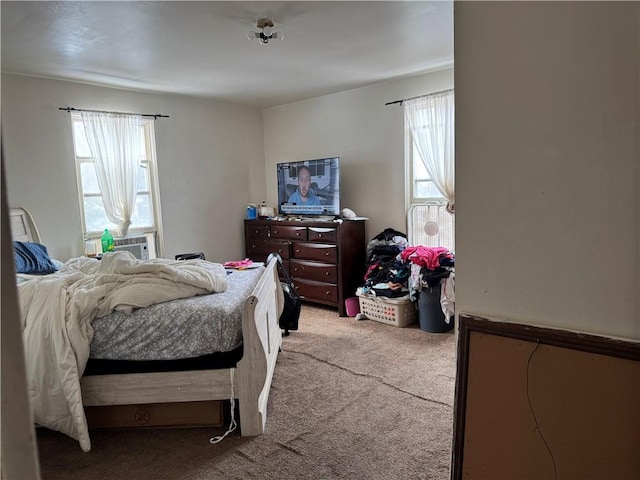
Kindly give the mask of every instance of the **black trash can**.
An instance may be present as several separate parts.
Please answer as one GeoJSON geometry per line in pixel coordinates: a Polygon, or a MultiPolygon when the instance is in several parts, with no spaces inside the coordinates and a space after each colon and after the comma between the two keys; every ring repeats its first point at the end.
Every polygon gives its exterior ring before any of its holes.
{"type": "Polygon", "coordinates": [[[453,328],[454,318],[450,318],[449,323],[447,323],[446,318],[441,307],[441,283],[433,287],[424,287],[420,290],[418,298],[418,312],[420,329],[427,332],[434,333],[441,333],[449,331],[453,328]]]}

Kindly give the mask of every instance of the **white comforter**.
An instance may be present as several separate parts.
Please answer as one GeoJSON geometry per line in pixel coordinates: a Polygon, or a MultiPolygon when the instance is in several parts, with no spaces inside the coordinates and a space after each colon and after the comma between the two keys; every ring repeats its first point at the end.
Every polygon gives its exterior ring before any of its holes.
{"type": "Polygon", "coordinates": [[[222,265],[200,260],[177,261],[158,259],[143,262],[135,259],[128,251],[106,254],[101,261],[84,258],[75,258],[68,261],[58,273],[37,278],[19,285],[19,292],[29,388],[35,422],[43,426],[60,431],[78,440],[83,451],[90,451],[90,442],[79,383],[88,359],[93,332],[91,323],[94,318],[106,315],[114,310],[128,311],[137,308],[176,299],[225,290],[227,286],[226,273],[222,265]]]}

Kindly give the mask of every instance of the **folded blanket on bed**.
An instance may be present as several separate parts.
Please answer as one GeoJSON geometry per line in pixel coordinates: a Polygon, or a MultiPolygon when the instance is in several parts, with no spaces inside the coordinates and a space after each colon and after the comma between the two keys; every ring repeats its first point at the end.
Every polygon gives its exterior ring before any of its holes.
{"type": "Polygon", "coordinates": [[[69,259],[58,273],[37,278],[19,285],[18,291],[22,315],[23,337],[25,342],[27,374],[35,422],[43,426],[60,431],[78,440],[83,451],[91,450],[79,382],[89,356],[93,330],[90,324],[94,318],[106,315],[115,310],[125,311],[171,300],[227,290],[226,273],[222,265],[197,259],[184,261],[157,259],[146,261],[137,260],[130,252],[106,253],[101,261],[85,258],[69,259]]]}

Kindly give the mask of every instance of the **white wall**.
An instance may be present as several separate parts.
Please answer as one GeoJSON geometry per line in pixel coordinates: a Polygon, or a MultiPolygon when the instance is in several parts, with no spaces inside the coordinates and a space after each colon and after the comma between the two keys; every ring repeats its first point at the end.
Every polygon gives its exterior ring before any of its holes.
{"type": "Polygon", "coordinates": [[[242,224],[247,202],[267,201],[269,205],[277,206],[275,163],[283,161],[308,159],[336,155],[341,157],[342,204],[371,219],[367,224],[367,239],[388,227],[406,232],[404,185],[404,143],[402,108],[398,105],[384,106],[388,102],[450,88],[453,84],[453,68],[308,100],[263,110],[212,102],[188,97],[151,94],[66,82],[5,74],[2,78],[2,98],[3,130],[10,206],[24,206],[34,214],[51,254],[63,260],[83,253],[69,116],[57,108],[62,106],[169,114],[170,118],[155,121],[166,257],[185,251],[204,251],[209,259],[222,260],[244,256],[242,224]]]}
{"type": "Polygon", "coordinates": [[[511,321],[640,340],[639,288],[640,249],[639,164],[640,6],[639,2],[455,2],[456,176],[456,306],[457,310],[511,321]]]}
{"type": "Polygon", "coordinates": [[[173,258],[176,253],[203,251],[209,260],[220,261],[244,258],[243,220],[247,202],[263,198],[265,194],[263,140],[261,109],[213,102],[184,96],[152,94],[37,78],[2,74],[2,128],[9,207],[26,207],[31,212],[39,226],[43,242],[48,246],[51,255],[62,260],[84,253],[69,114],[57,109],[62,106],[146,113],[161,113],[171,116],[155,122],[160,191],[165,244],[164,257],[173,258]]]}
{"type": "Polygon", "coordinates": [[[402,108],[398,105],[385,106],[385,103],[451,88],[453,84],[453,69],[447,69],[402,80],[384,83],[270,108],[264,110],[264,146],[267,181],[267,203],[277,207],[276,163],[334,156],[341,157],[341,208],[348,207],[361,216],[369,217],[366,234],[368,239],[389,227],[406,232],[404,161],[404,136],[402,108]]]}

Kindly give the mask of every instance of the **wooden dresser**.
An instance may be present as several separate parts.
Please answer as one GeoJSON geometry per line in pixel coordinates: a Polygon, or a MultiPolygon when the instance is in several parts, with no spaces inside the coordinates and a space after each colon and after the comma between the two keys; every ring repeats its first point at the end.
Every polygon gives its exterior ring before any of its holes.
{"type": "Polygon", "coordinates": [[[277,253],[282,257],[284,266],[292,279],[294,285],[305,301],[313,302],[337,307],[340,316],[346,316],[345,299],[354,296],[356,288],[362,284],[365,266],[365,254],[366,246],[364,221],[345,221],[341,223],[330,222],[258,220],[245,220],[245,240],[246,256],[254,261],[265,261],[269,253],[277,253]]]}

